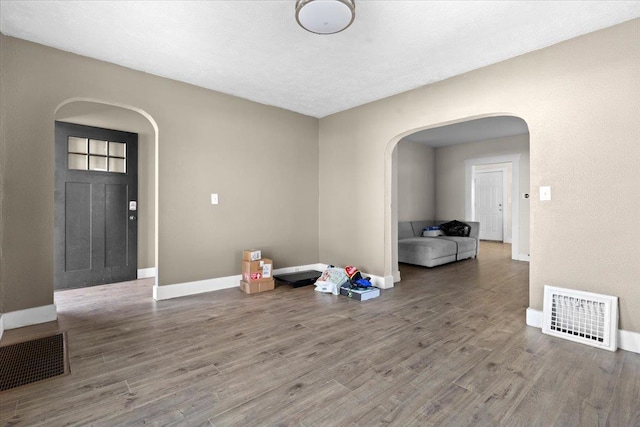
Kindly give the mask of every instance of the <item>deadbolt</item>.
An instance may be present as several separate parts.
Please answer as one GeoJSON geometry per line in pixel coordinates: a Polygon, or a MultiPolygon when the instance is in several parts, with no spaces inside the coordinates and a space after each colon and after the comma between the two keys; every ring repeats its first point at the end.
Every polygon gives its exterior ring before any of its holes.
{"type": "Polygon", "coordinates": [[[135,221],[137,219],[135,215],[130,215],[129,218],[130,221],[135,221]]]}

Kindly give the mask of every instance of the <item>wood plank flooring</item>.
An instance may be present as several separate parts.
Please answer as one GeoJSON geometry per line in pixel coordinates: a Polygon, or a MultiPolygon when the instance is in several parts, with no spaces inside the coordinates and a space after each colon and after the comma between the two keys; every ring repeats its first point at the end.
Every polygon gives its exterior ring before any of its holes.
{"type": "Polygon", "coordinates": [[[59,321],[5,332],[1,345],[60,330],[67,331],[71,374],[0,393],[0,424],[34,426],[90,425],[107,426],[151,425],[210,426],[385,426],[552,426],[640,426],[640,355],[622,351],[613,353],[546,336],[523,322],[528,301],[528,263],[510,261],[510,245],[483,242],[479,258],[429,269],[401,264],[402,281],[376,299],[361,303],[344,297],[315,293],[312,286],[294,289],[283,285],[270,292],[248,296],[235,289],[158,302],[151,299],[152,279],[56,292],[59,321]]]}

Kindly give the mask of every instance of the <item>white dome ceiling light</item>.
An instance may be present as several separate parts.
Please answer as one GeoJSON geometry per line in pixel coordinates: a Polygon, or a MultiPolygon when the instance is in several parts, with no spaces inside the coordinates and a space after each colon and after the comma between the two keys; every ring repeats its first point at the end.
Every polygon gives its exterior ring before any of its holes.
{"type": "Polygon", "coordinates": [[[318,34],[333,34],[344,30],[350,26],[355,17],[355,0],[297,0],[296,5],[296,19],[301,27],[310,32],[318,34]]]}

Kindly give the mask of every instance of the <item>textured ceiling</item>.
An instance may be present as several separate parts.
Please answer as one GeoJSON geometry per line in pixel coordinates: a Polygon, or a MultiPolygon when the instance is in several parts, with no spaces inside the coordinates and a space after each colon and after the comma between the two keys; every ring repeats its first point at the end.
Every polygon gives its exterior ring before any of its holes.
{"type": "Polygon", "coordinates": [[[158,75],[316,117],[321,117],[453,76],[640,16],[640,1],[389,1],[356,0],[356,20],[345,32],[324,36],[312,34],[298,27],[294,16],[295,0],[265,1],[26,1],[0,0],[0,31],[5,34],[158,75]]]}

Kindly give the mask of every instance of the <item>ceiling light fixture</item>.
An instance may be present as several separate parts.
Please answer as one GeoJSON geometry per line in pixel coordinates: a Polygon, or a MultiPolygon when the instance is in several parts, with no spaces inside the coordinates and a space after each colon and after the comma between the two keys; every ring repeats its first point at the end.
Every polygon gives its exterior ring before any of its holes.
{"type": "Polygon", "coordinates": [[[350,26],[355,17],[355,0],[297,0],[296,5],[296,19],[299,25],[306,30],[318,34],[333,34],[344,30],[350,26]]]}

